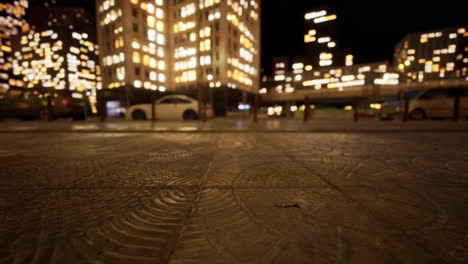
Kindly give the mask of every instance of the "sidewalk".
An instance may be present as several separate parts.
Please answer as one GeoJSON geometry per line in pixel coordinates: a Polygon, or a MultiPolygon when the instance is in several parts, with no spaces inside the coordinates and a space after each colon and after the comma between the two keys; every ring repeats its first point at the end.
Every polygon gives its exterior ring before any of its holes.
{"type": "Polygon", "coordinates": [[[301,120],[274,119],[260,120],[256,123],[248,119],[226,118],[218,118],[203,122],[185,122],[181,121],[165,122],[138,121],[110,120],[102,123],[96,120],[91,120],[80,122],[75,122],[68,120],[60,120],[53,122],[4,120],[0,122],[0,133],[37,132],[82,132],[86,133],[113,132],[132,132],[136,133],[159,132],[196,132],[200,133],[247,132],[306,132],[363,133],[423,132],[468,132],[468,121],[463,120],[456,123],[449,120],[437,121],[412,121],[408,122],[398,121],[383,121],[371,119],[363,119],[356,123],[351,120],[311,120],[304,124],[301,120]]]}

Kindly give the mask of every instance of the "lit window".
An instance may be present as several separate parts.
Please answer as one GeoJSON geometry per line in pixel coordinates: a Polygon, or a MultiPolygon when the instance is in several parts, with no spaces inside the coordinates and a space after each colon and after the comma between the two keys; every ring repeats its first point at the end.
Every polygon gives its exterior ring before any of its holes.
{"type": "Polygon", "coordinates": [[[165,63],[164,61],[159,61],[158,64],[158,69],[161,70],[165,70],[165,66],[166,68],[165,63]]]}
{"type": "Polygon", "coordinates": [[[151,16],[148,16],[147,18],[147,22],[149,27],[155,27],[156,23],[155,17],[151,16]]]}
{"type": "Polygon", "coordinates": [[[157,43],[160,45],[164,45],[165,43],[165,39],[164,35],[160,34],[158,34],[157,37],[157,43]]]}
{"type": "Polygon", "coordinates": [[[164,15],[163,14],[163,10],[159,8],[157,8],[156,11],[156,17],[160,19],[163,19],[164,15]]]}
{"type": "Polygon", "coordinates": [[[160,82],[165,82],[166,81],[166,77],[165,74],[161,73],[160,73],[158,77],[160,82]]]}
{"type": "Polygon", "coordinates": [[[149,29],[148,32],[148,40],[152,41],[156,41],[156,31],[152,29],[149,29]]]}
{"type": "Polygon", "coordinates": [[[139,63],[141,62],[140,57],[140,53],[136,51],[133,52],[133,56],[132,59],[133,57],[133,62],[135,63],[139,63]]]}
{"type": "Polygon", "coordinates": [[[195,33],[191,33],[190,36],[190,41],[192,42],[196,41],[196,34],[195,33]]]}
{"type": "Polygon", "coordinates": [[[155,81],[157,80],[157,73],[153,71],[151,72],[150,73],[150,80],[155,81]]]}

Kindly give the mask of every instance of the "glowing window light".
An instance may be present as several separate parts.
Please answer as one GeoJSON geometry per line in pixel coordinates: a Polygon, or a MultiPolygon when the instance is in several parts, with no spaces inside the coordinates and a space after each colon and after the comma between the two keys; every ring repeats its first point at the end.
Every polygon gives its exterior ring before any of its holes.
{"type": "Polygon", "coordinates": [[[314,86],[319,85],[326,84],[330,83],[330,79],[326,78],[328,79],[318,79],[305,81],[303,82],[303,86],[314,86]]]}
{"type": "Polygon", "coordinates": [[[156,23],[156,27],[157,31],[162,32],[164,32],[164,22],[160,21],[157,21],[156,23]]]}
{"type": "Polygon", "coordinates": [[[274,78],[275,81],[284,81],[286,78],[286,76],[284,75],[276,75],[274,78]]]}
{"type": "Polygon", "coordinates": [[[80,52],[80,50],[78,48],[74,47],[70,47],[70,52],[77,54],[81,53],[80,52]]]}
{"type": "Polygon", "coordinates": [[[285,90],[286,93],[292,93],[296,90],[292,87],[286,87],[285,90]]]}
{"type": "Polygon", "coordinates": [[[455,53],[456,51],[456,45],[454,44],[450,45],[449,45],[448,49],[448,53],[455,53]]]}
{"type": "Polygon", "coordinates": [[[253,54],[245,49],[244,48],[240,48],[239,55],[240,53],[240,57],[249,62],[253,62],[253,54]]]}
{"type": "Polygon", "coordinates": [[[371,71],[371,67],[369,66],[363,66],[365,67],[360,67],[358,70],[358,72],[362,73],[363,72],[367,72],[371,71]]]}
{"type": "Polygon", "coordinates": [[[457,38],[457,33],[451,33],[449,36],[450,39],[453,39],[457,38]]]}
{"type": "Polygon", "coordinates": [[[165,36],[161,34],[157,34],[157,43],[160,45],[164,45],[165,43],[165,36]]]}
{"type": "Polygon", "coordinates": [[[150,58],[146,53],[143,57],[143,64],[146,66],[150,65],[149,64],[150,58]]]}
{"type": "Polygon", "coordinates": [[[151,68],[156,68],[157,67],[157,63],[155,59],[154,58],[150,58],[149,65],[151,68]]]}
{"type": "Polygon", "coordinates": [[[333,61],[331,60],[323,60],[319,62],[319,65],[323,67],[325,66],[329,66],[333,64],[333,61]]]}
{"type": "Polygon", "coordinates": [[[336,43],[334,42],[330,42],[326,45],[330,48],[332,48],[336,47],[336,43]]]}
{"type": "Polygon", "coordinates": [[[316,23],[316,24],[325,22],[335,20],[337,19],[337,17],[334,13],[333,15],[325,16],[326,17],[321,17],[314,19],[314,23],[316,23]]]}
{"type": "Polygon", "coordinates": [[[350,81],[354,81],[355,80],[355,76],[353,75],[344,75],[346,76],[342,76],[341,79],[342,81],[346,82],[350,81]]]}
{"type": "Polygon", "coordinates": [[[311,65],[307,65],[306,67],[305,65],[305,70],[308,71],[312,71],[313,70],[313,66],[311,65]]]}
{"type": "Polygon", "coordinates": [[[140,49],[141,46],[140,45],[137,41],[133,41],[132,43],[132,47],[135,49],[140,49]]]}
{"type": "Polygon", "coordinates": [[[307,43],[315,42],[316,41],[316,37],[314,37],[309,35],[305,35],[304,38],[304,42],[307,43]]]}
{"type": "Polygon", "coordinates": [[[353,64],[353,57],[354,59],[353,55],[348,55],[346,56],[345,65],[348,66],[352,66],[353,64]]]}
{"type": "Polygon", "coordinates": [[[320,43],[326,43],[331,41],[331,38],[329,37],[323,37],[321,38],[320,38],[317,40],[319,44],[320,43]]]}
{"type": "Polygon", "coordinates": [[[142,82],[138,80],[135,80],[134,83],[134,87],[137,88],[141,88],[142,86],[142,82]]]}
{"type": "Polygon", "coordinates": [[[195,13],[196,8],[194,3],[191,3],[187,5],[182,7],[181,10],[181,17],[184,18],[191,15],[195,13]]]}
{"type": "Polygon", "coordinates": [[[73,32],[72,35],[73,38],[80,40],[82,39],[82,35],[76,32],[73,32]]]}
{"type": "Polygon", "coordinates": [[[165,70],[166,66],[164,61],[159,61],[158,64],[158,69],[161,70],[165,70]]]}
{"type": "Polygon", "coordinates": [[[135,63],[139,63],[141,62],[140,57],[140,53],[136,51],[134,51],[133,54],[132,59],[133,57],[133,62],[135,63]]]}
{"type": "Polygon", "coordinates": [[[166,80],[166,75],[162,73],[160,73],[158,77],[159,81],[161,82],[165,82],[166,80]]]}
{"type": "Polygon", "coordinates": [[[148,33],[148,40],[152,41],[156,41],[156,31],[152,29],[149,29],[147,33],[148,33]]]}
{"type": "Polygon", "coordinates": [[[120,80],[124,80],[125,78],[125,71],[124,67],[118,67],[116,70],[117,78],[120,80]]]}
{"type": "Polygon", "coordinates": [[[191,42],[197,41],[196,40],[196,34],[195,33],[191,33],[189,38],[191,42]]]}
{"type": "Polygon", "coordinates": [[[305,19],[308,20],[309,20],[325,16],[326,14],[327,16],[327,12],[326,10],[323,10],[314,12],[306,13],[305,15],[305,19]]]}
{"type": "Polygon", "coordinates": [[[304,68],[304,64],[302,63],[294,63],[292,67],[292,68],[296,70],[299,69],[303,69],[304,68]]]}
{"type": "MultiPolygon", "coordinates": [[[[41,36],[43,37],[47,37],[52,35],[54,33],[53,30],[49,30],[41,32],[41,36]]],[[[81,36],[80,34],[80,38],[81,40],[81,36]]]]}
{"type": "Polygon", "coordinates": [[[154,5],[150,3],[149,2],[146,6],[146,11],[152,14],[154,13],[154,5]]]}
{"type": "Polygon", "coordinates": [[[156,21],[155,17],[151,16],[148,16],[147,19],[147,23],[149,27],[155,27],[156,23],[156,21]]]}
{"type": "Polygon", "coordinates": [[[150,74],[150,80],[155,81],[157,80],[157,73],[153,71],[151,71],[150,74]]]}
{"type": "Polygon", "coordinates": [[[158,47],[158,49],[157,53],[158,57],[163,58],[165,56],[165,52],[163,48],[162,47],[158,47]]]}
{"type": "Polygon", "coordinates": [[[161,6],[163,5],[163,0],[155,0],[156,5],[161,6]]]}
{"type": "Polygon", "coordinates": [[[157,8],[156,11],[156,16],[158,19],[162,19],[164,18],[164,14],[162,9],[161,8],[157,8]]]}
{"type": "Polygon", "coordinates": [[[452,62],[448,62],[450,63],[447,63],[446,68],[447,71],[453,71],[455,66],[456,65],[452,62]]]}
{"type": "Polygon", "coordinates": [[[275,66],[277,68],[285,68],[285,63],[276,63],[275,66]]]}
{"type": "Polygon", "coordinates": [[[333,54],[331,53],[321,53],[320,56],[320,60],[331,60],[333,58],[333,54]]]}

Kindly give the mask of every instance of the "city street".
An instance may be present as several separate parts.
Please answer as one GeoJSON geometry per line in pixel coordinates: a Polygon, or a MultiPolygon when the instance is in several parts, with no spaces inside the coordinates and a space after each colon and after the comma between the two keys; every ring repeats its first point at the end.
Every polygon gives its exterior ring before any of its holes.
{"type": "MultiPolygon", "coordinates": [[[[219,132],[140,133],[133,131],[95,131],[103,128],[98,125],[87,131],[71,131],[64,133],[34,129],[15,129],[3,123],[0,141],[0,263],[317,263],[412,263],[434,264],[468,263],[468,142],[466,134],[452,131],[441,133],[421,133],[410,131],[372,133],[363,124],[365,133],[322,133],[255,131],[219,132]]],[[[20,126],[35,126],[39,123],[19,122],[20,126]]]]}

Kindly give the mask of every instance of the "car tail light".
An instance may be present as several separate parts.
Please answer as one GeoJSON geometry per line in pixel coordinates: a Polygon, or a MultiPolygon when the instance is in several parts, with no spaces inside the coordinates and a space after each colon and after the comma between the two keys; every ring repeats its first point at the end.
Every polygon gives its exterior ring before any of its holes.
{"type": "Polygon", "coordinates": [[[69,100],[66,98],[61,98],[60,100],[60,104],[65,107],[69,107],[70,105],[70,100],[69,100]]]}

